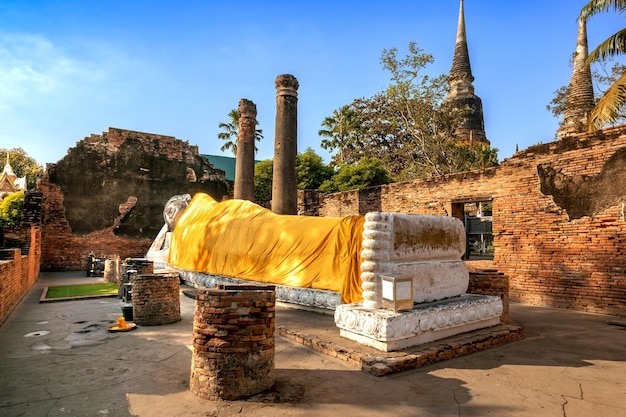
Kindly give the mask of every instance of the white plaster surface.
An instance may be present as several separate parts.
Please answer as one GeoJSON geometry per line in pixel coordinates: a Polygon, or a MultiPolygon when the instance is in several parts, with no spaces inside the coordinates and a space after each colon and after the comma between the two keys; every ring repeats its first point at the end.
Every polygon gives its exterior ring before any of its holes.
{"type": "Polygon", "coordinates": [[[399,312],[379,309],[373,310],[364,308],[362,303],[345,304],[338,306],[335,311],[335,322],[340,331],[342,336],[384,351],[396,350],[432,341],[462,333],[495,325],[499,323],[503,308],[501,297],[466,294],[457,298],[435,302],[418,304],[411,310],[399,312]]]}
{"type": "Polygon", "coordinates": [[[469,283],[469,272],[465,264],[462,260],[451,260],[447,261],[431,261],[403,263],[394,264],[395,275],[413,278],[413,301],[417,303],[433,301],[458,296],[466,293],[469,283]]]}

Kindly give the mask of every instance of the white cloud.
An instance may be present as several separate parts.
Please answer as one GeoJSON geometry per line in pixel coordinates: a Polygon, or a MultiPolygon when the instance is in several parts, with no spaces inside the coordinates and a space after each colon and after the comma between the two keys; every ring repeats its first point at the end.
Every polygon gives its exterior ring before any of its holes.
{"type": "Polygon", "coordinates": [[[0,111],[5,111],[14,106],[38,100],[46,101],[55,96],[69,94],[76,91],[84,90],[85,86],[97,84],[107,77],[107,71],[94,60],[92,62],[72,56],[61,48],[54,45],[51,41],[40,35],[0,33],[0,111]]]}

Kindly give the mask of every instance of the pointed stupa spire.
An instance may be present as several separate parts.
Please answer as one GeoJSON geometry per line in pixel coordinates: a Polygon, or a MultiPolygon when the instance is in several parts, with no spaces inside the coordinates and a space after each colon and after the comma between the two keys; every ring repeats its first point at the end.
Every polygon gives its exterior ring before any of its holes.
{"type": "Polygon", "coordinates": [[[467,43],[464,13],[464,1],[460,0],[460,7],[457,32],[455,50],[452,64],[452,68],[450,72],[450,86],[451,88],[450,95],[469,93],[473,94],[474,90],[473,84],[474,78],[472,74],[467,43]]]}
{"type": "Polygon", "coordinates": [[[594,98],[593,85],[590,67],[583,65],[588,56],[588,45],[587,38],[586,23],[583,19],[579,19],[578,24],[578,30],[576,50],[573,60],[573,71],[567,93],[565,108],[561,125],[558,130],[558,135],[562,138],[572,134],[586,131],[590,113],[594,106],[594,98]]]}
{"type": "Polygon", "coordinates": [[[473,84],[474,78],[472,74],[467,43],[465,19],[464,14],[464,1],[460,0],[460,6],[456,40],[455,49],[449,79],[450,90],[444,104],[461,109],[464,113],[459,126],[456,130],[456,133],[462,141],[475,144],[481,143],[487,145],[491,144],[486,137],[484,129],[484,122],[482,106],[482,102],[480,98],[474,94],[474,88],[473,84]]]}

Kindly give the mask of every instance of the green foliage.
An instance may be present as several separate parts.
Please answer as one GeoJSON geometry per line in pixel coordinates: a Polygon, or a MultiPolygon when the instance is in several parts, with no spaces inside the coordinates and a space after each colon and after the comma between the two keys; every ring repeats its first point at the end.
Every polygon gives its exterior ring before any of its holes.
{"type": "Polygon", "coordinates": [[[272,194],[273,166],[273,159],[268,159],[257,162],[254,169],[254,178],[255,196],[258,201],[270,201],[272,194]]]}
{"type": "Polygon", "coordinates": [[[334,170],[329,166],[324,164],[321,156],[317,155],[312,148],[308,148],[304,153],[298,153],[296,159],[296,168],[298,183],[298,189],[318,189],[322,184],[333,176],[334,170]]]}
{"type": "Polygon", "coordinates": [[[3,168],[6,160],[7,151],[9,155],[9,162],[15,174],[19,178],[26,176],[28,189],[32,189],[36,187],[36,180],[37,176],[43,175],[43,167],[40,165],[21,148],[16,148],[10,149],[0,148],[0,159],[3,168]]]}
{"type": "Polygon", "coordinates": [[[325,138],[321,143],[321,147],[330,151],[339,150],[338,154],[333,156],[333,163],[337,164],[348,163],[354,163],[355,150],[360,147],[359,138],[360,133],[357,118],[358,114],[351,106],[345,105],[338,110],[334,110],[332,115],[325,118],[321,125],[324,129],[318,130],[318,135],[325,138]]]}
{"type": "Polygon", "coordinates": [[[18,226],[20,223],[24,202],[25,195],[24,191],[19,191],[8,195],[0,201],[0,226],[18,226]]]}
{"type": "Polygon", "coordinates": [[[386,184],[392,181],[380,160],[372,158],[364,157],[356,165],[346,164],[341,165],[336,173],[331,179],[324,182],[318,189],[323,192],[338,192],[365,188],[371,186],[386,184]]]}
{"type": "MultiPolygon", "coordinates": [[[[394,180],[407,180],[462,171],[475,168],[476,152],[473,146],[459,141],[455,134],[456,129],[463,117],[462,109],[446,106],[444,101],[448,91],[448,77],[444,75],[433,77],[422,75],[423,70],[434,61],[433,56],[422,51],[414,41],[408,46],[409,54],[399,59],[397,49],[383,50],[381,59],[384,69],[391,73],[390,85],[383,91],[369,98],[360,98],[353,101],[350,106],[345,106],[326,119],[322,125],[329,129],[320,131],[319,135],[331,138],[322,142],[322,147],[332,150],[338,149],[342,155],[333,157],[334,161],[354,164],[363,158],[377,159],[394,180]]],[[[494,153],[497,162],[497,149],[494,153]]]]}
{"type": "MultiPolygon", "coordinates": [[[[228,114],[230,121],[229,123],[220,122],[218,127],[224,131],[217,134],[217,138],[226,141],[220,149],[222,152],[229,150],[236,156],[237,152],[237,147],[239,116],[237,109],[233,109],[228,114]]],[[[255,141],[259,141],[263,138],[262,129],[255,129],[255,141]]],[[[259,150],[255,147],[255,152],[259,150]]],[[[259,125],[257,121],[255,125],[259,125]]]]}
{"type": "MultiPolygon", "coordinates": [[[[308,148],[304,153],[298,153],[296,157],[296,170],[298,181],[298,189],[318,189],[322,183],[330,179],[333,175],[334,171],[331,167],[324,164],[322,157],[317,154],[312,148],[308,148]]],[[[273,159],[256,162],[254,175],[255,195],[259,201],[267,201],[271,200],[273,173],[273,159]]]]}

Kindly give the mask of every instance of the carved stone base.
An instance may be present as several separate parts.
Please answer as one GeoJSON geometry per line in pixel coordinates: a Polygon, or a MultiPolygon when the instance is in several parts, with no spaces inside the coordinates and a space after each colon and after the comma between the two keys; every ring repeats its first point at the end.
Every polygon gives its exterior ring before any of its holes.
{"type": "Polygon", "coordinates": [[[362,303],[346,304],[337,306],[335,312],[335,322],[340,331],[341,336],[386,352],[402,349],[445,338],[451,336],[499,324],[503,308],[501,299],[497,296],[489,296],[466,294],[455,298],[433,302],[416,304],[412,310],[400,312],[380,309],[372,310],[363,308],[362,303]]]}
{"type": "MultiPolygon", "coordinates": [[[[341,294],[331,291],[314,289],[310,288],[302,288],[271,284],[275,285],[276,293],[276,301],[290,303],[308,307],[322,308],[333,310],[341,303],[341,294]]],[[[182,270],[177,270],[181,279],[187,284],[196,287],[213,288],[220,284],[251,284],[268,285],[268,283],[249,281],[225,276],[182,270]]]]}

